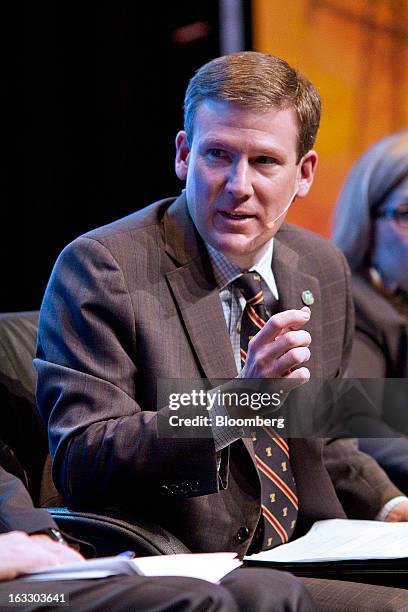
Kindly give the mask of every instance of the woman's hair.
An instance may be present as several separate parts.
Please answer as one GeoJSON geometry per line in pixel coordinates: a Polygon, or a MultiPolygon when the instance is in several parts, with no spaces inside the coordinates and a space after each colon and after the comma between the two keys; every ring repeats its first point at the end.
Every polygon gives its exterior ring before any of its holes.
{"type": "Polygon", "coordinates": [[[378,141],[359,158],[352,168],[343,186],[337,201],[334,213],[333,240],[338,247],[343,251],[353,272],[363,264],[370,264],[369,258],[373,233],[373,219],[386,198],[408,174],[408,130],[384,138],[378,141]]]}

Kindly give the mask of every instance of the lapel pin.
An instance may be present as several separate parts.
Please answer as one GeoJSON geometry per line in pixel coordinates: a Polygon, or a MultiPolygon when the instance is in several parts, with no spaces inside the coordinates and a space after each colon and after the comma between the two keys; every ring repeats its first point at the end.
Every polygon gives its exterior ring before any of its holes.
{"type": "Polygon", "coordinates": [[[305,305],[309,306],[313,304],[314,302],[314,298],[313,294],[310,290],[306,290],[302,292],[302,301],[305,305]]]}

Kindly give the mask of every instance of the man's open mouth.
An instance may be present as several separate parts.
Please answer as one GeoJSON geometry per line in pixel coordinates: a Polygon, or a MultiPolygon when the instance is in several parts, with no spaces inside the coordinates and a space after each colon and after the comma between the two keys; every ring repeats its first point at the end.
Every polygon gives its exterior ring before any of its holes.
{"type": "Polygon", "coordinates": [[[225,211],[220,211],[221,215],[225,218],[238,221],[243,220],[250,219],[255,217],[255,215],[248,214],[244,213],[233,213],[225,211]]]}

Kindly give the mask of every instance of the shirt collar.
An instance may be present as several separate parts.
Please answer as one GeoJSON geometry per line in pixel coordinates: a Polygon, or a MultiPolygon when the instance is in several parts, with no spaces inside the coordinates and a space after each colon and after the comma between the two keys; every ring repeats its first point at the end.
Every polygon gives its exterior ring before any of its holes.
{"type": "MultiPolygon", "coordinates": [[[[242,274],[241,268],[232,262],[224,255],[208,244],[206,244],[215,279],[220,290],[224,289],[228,285],[234,280],[242,274]]],[[[277,289],[272,270],[272,261],[274,245],[273,237],[269,242],[265,252],[255,264],[251,266],[250,271],[255,271],[260,274],[276,298],[278,297],[277,289]]]]}

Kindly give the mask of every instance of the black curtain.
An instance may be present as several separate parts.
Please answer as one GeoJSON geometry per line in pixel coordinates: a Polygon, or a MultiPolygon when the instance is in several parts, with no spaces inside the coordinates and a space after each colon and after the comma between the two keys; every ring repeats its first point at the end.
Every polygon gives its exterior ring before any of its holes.
{"type": "Polygon", "coordinates": [[[2,118],[8,136],[3,141],[4,160],[1,165],[1,183],[3,218],[1,253],[2,271],[0,311],[31,310],[39,307],[52,266],[60,250],[71,240],[82,232],[117,218],[160,198],[178,194],[182,186],[174,175],[174,136],[182,126],[182,99],[188,80],[200,65],[219,54],[218,17],[218,0],[205,0],[141,3],[134,0],[102,2],[30,2],[14,4],[13,14],[3,18],[1,28],[6,47],[3,57],[2,96],[7,105],[2,118]]]}

